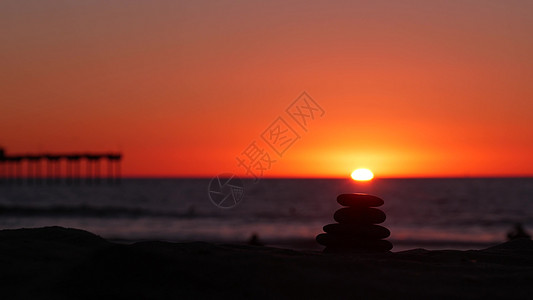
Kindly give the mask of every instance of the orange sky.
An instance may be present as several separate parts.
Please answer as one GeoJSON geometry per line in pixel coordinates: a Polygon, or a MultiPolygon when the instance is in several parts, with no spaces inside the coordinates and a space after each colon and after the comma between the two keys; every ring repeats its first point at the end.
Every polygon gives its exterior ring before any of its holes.
{"type": "Polygon", "coordinates": [[[243,173],[235,158],[279,116],[287,117],[285,110],[304,90],[325,110],[324,116],[312,121],[307,132],[299,131],[302,137],[283,154],[271,167],[263,176],[348,176],[354,168],[368,167],[378,176],[496,176],[533,175],[533,88],[530,81],[533,76],[533,2],[529,1],[480,1],[338,1],[333,4],[325,1],[130,1],[0,1],[0,142],[9,152],[70,151],[121,151],[125,154],[124,173],[129,176],[210,176],[223,172],[243,173]]]}

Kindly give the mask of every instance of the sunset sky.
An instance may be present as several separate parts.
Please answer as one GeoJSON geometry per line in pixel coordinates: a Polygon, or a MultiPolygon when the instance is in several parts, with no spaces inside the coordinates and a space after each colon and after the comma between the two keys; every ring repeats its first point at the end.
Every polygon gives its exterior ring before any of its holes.
{"type": "Polygon", "coordinates": [[[125,176],[211,176],[224,172],[246,174],[236,159],[254,140],[275,161],[262,176],[347,177],[355,168],[368,167],[379,177],[453,176],[533,176],[533,1],[136,1],[37,1],[0,1],[0,143],[8,153],[55,151],[123,151],[125,176]],[[279,116],[301,137],[279,157],[260,136],[279,116]],[[324,114],[309,121],[305,132],[285,111],[304,91],[323,109],[324,114]]]}

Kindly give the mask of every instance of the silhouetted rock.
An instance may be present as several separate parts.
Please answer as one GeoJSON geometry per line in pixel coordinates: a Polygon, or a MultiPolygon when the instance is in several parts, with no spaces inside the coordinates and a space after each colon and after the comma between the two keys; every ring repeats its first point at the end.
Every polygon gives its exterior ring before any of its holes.
{"type": "Polygon", "coordinates": [[[317,235],[316,240],[319,244],[326,246],[343,247],[352,247],[366,249],[378,249],[376,250],[386,249],[385,251],[392,249],[392,245],[388,240],[362,238],[354,236],[350,236],[346,235],[344,236],[334,235],[326,233],[321,234],[317,235]]]}
{"type": "Polygon", "coordinates": [[[83,230],[56,226],[49,227],[35,228],[12,229],[0,230],[0,241],[4,242],[8,242],[14,245],[18,243],[27,243],[28,248],[30,244],[26,241],[45,241],[50,244],[54,243],[61,244],[67,244],[71,246],[83,247],[88,249],[108,246],[109,242],[101,237],[89,232],[83,230]]]}
{"type": "Polygon", "coordinates": [[[368,238],[381,239],[386,238],[390,236],[390,231],[386,228],[382,226],[370,224],[371,225],[363,224],[340,224],[337,223],[333,224],[324,225],[323,230],[326,232],[333,235],[346,236],[351,236],[363,238],[368,238]]]}
{"type": "Polygon", "coordinates": [[[387,252],[391,250],[393,246],[389,241],[385,240],[378,240],[376,241],[371,241],[363,243],[359,245],[329,245],[324,249],[323,253],[374,253],[387,252]]]}
{"type": "Polygon", "coordinates": [[[383,205],[384,201],[380,198],[373,195],[359,194],[342,194],[337,197],[337,202],[345,207],[338,210],[334,213],[334,220],[340,223],[326,225],[323,228],[326,233],[319,234],[315,240],[320,244],[326,246],[324,252],[331,253],[353,253],[376,252],[386,252],[391,250],[394,246],[388,241],[383,239],[390,236],[390,231],[386,228],[382,226],[376,225],[385,221],[386,217],[384,212],[374,207],[383,205]]]}
{"type": "Polygon", "coordinates": [[[361,208],[349,207],[347,208],[342,208],[336,211],[334,215],[334,220],[340,223],[355,224],[378,224],[384,222],[386,218],[385,212],[375,208],[361,208]]]}
{"type": "Polygon", "coordinates": [[[337,202],[343,206],[356,207],[361,207],[359,208],[368,207],[376,207],[380,206],[384,204],[384,202],[381,198],[371,195],[360,193],[355,193],[351,194],[342,194],[337,197],[337,202]]]}

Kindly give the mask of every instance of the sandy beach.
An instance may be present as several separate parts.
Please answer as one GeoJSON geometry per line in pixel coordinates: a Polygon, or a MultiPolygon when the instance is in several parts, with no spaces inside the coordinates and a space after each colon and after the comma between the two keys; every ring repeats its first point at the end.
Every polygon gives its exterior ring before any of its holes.
{"type": "Polygon", "coordinates": [[[528,299],[533,291],[533,240],[516,240],[485,249],[464,251],[450,250],[430,251],[422,249],[376,254],[326,254],[310,251],[306,252],[259,246],[214,244],[205,242],[175,243],[154,241],[129,244],[115,244],[86,231],[56,227],[8,230],[0,230],[1,275],[2,293],[6,299],[93,299],[97,297],[162,299],[167,298],[290,298],[427,299],[500,299],[505,298],[528,299]]]}

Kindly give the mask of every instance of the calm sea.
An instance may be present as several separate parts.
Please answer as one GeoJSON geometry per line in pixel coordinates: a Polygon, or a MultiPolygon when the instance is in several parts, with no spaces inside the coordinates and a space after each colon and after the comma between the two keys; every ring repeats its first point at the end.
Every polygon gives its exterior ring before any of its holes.
{"type": "Polygon", "coordinates": [[[343,179],[263,179],[256,183],[246,182],[244,199],[234,208],[222,209],[215,206],[208,197],[209,179],[123,179],[120,185],[95,184],[67,185],[48,185],[6,184],[0,185],[0,228],[5,229],[56,225],[84,229],[113,240],[125,242],[156,239],[172,241],[200,241],[244,243],[254,234],[266,245],[300,249],[322,249],[313,239],[322,230],[322,226],[333,222],[333,213],[340,207],[336,202],[336,196],[341,193],[364,192],[382,197],[386,204],[380,208],[388,215],[384,225],[391,230],[391,240],[395,246],[394,251],[420,247],[428,249],[479,249],[505,241],[507,232],[519,221],[527,229],[533,230],[533,178],[468,179],[376,179],[365,184],[343,179]]]}

